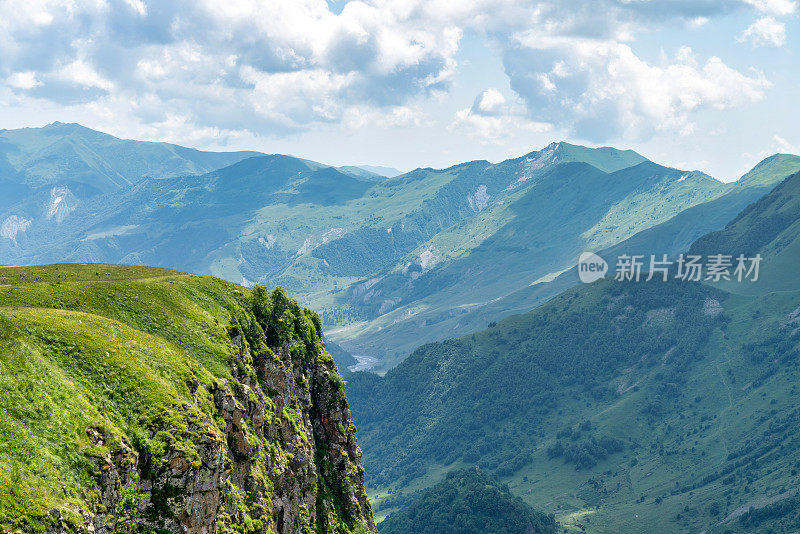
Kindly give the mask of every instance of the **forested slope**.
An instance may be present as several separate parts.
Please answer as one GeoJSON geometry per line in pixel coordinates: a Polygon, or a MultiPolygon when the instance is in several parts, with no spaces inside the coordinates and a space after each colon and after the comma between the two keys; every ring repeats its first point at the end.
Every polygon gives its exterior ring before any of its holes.
{"type": "Polygon", "coordinates": [[[733,220],[724,230],[697,241],[691,251],[704,254],[762,254],[760,280],[717,284],[678,281],[622,282],[607,280],[570,289],[534,311],[505,319],[476,334],[423,346],[384,377],[362,374],[350,376],[348,386],[355,420],[362,432],[368,478],[380,518],[408,504],[406,495],[437,482],[446,471],[475,464],[503,478],[512,491],[534,507],[551,513],[569,530],[595,532],[641,531],[672,532],[684,530],[714,532],[791,531],[800,525],[796,490],[800,465],[800,439],[793,430],[800,420],[796,403],[800,365],[800,286],[795,275],[799,214],[795,208],[800,175],[794,175],[733,220]]]}

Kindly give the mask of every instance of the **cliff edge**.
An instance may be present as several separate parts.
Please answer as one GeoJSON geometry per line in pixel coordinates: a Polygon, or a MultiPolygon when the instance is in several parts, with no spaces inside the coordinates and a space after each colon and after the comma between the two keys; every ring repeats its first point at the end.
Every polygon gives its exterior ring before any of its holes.
{"type": "Polygon", "coordinates": [[[374,532],[372,511],[364,490],[361,457],[341,377],[323,344],[320,318],[313,311],[302,308],[282,290],[247,289],[216,279],[160,269],[103,265],[57,265],[0,268],[0,515],[0,531],[61,533],[162,532],[201,533],[255,533],[374,532]]]}

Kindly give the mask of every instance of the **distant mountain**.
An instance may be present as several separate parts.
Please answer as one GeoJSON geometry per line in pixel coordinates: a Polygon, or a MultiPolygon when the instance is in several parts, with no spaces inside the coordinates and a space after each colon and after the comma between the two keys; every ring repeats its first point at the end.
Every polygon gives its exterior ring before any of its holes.
{"type": "MultiPolygon", "coordinates": [[[[565,528],[599,532],[744,532],[793,531],[800,522],[796,478],[800,457],[800,439],[795,432],[800,416],[795,400],[800,372],[800,280],[796,277],[800,235],[800,172],[742,211],[722,230],[704,236],[688,247],[693,254],[763,255],[759,282],[617,282],[609,279],[569,289],[533,311],[505,319],[478,333],[423,346],[383,377],[359,372],[348,376],[348,397],[361,438],[371,493],[379,497],[434,485],[446,472],[474,464],[493,473],[534,508],[553,513],[565,528]]],[[[388,498],[380,513],[404,508],[409,503],[388,498]]]]}
{"type": "Polygon", "coordinates": [[[395,168],[382,166],[364,165],[359,165],[358,167],[369,172],[383,176],[389,178],[393,178],[403,173],[395,168]]]}
{"type": "MultiPolygon", "coordinates": [[[[5,241],[4,256],[17,254],[16,263],[56,261],[130,263],[161,266],[172,265],[201,273],[209,271],[208,255],[216,250],[227,247],[244,233],[257,211],[274,206],[313,203],[320,206],[334,205],[345,199],[360,197],[370,184],[328,167],[287,156],[274,155],[249,158],[233,165],[204,175],[146,180],[111,195],[101,195],[77,202],[61,217],[43,216],[42,212],[29,208],[10,216],[22,220],[36,221],[14,240],[5,241]]],[[[269,254],[275,243],[269,234],[259,240],[248,234],[248,243],[264,251],[243,269],[248,278],[257,279],[268,276],[277,267],[291,259],[279,253],[269,254]]],[[[248,282],[242,275],[238,281],[248,282]]]]}
{"type": "MultiPolygon", "coordinates": [[[[754,168],[717,198],[688,208],[662,223],[646,229],[611,247],[597,251],[613,267],[620,255],[642,255],[648,258],[652,255],[659,257],[665,254],[671,257],[686,251],[694,241],[708,233],[721,229],[743,209],[771,191],[775,184],[800,169],[800,157],[787,155],[777,155],[769,158],[754,168]]],[[[541,304],[550,298],[579,283],[577,270],[573,267],[554,278],[522,288],[503,297],[472,308],[454,317],[446,317],[436,323],[442,331],[453,330],[457,325],[466,330],[477,330],[492,322],[514,313],[523,313],[541,304]]]]}
{"type": "Polygon", "coordinates": [[[1,195],[0,209],[12,205],[30,195],[55,186],[67,188],[79,198],[85,198],[96,194],[114,192],[148,177],[161,178],[192,174],[199,174],[230,165],[245,158],[260,154],[256,152],[205,152],[170,144],[124,140],[79,125],[56,122],[42,128],[29,128],[0,131],[0,186],[4,193],[10,188],[12,195],[1,195]]]}
{"type": "Polygon", "coordinates": [[[80,161],[107,161],[121,174],[121,161],[147,162],[145,149],[159,153],[152,167],[129,172],[125,181],[113,182],[113,173],[94,173],[91,189],[81,173],[34,165],[28,176],[0,171],[1,188],[18,200],[0,208],[0,263],[21,264],[62,261],[148,264],[210,274],[244,284],[284,285],[305,304],[321,310],[329,338],[355,357],[360,368],[390,369],[421,343],[477,330],[510,313],[529,310],[575,282],[575,278],[560,278],[583,250],[606,250],[638,236],[641,246],[665,243],[674,252],[704,232],[720,228],[733,214],[777,182],[782,173],[798,164],[798,158],[778,155],[755,169],[746,182],[725,185],[701,173],[670,169],[650,162],[636,152],[556,143],[527,155],[495,164],[478,160],[443,169],[419,169],[389,179],[356,167],[334,167],[290,156],[259,155],[202,174],[185,173],[185,167],[222,163],[212,158],[240,158],[251,154],[211,155],[169,145],[124,141],[74,125],[54,125],[42,130],[5,132],[27,140],[29,148],[47,138],[50,146],[91,146],[94,160],[84,155],[80,161]],[[185,152],[204,159],[169,168],[166,155],[185,152]],[[28,184],[36,182],[44,185],[31,194],[28,184]]]}
{"type": "Polygon", "coordinates": [[[448,188],[462,187],[462,191],[440,191],[435,199],[404,218],[385,233],[365,229],[321,246],[313,253],[343,274],[359,275],[359,268],[372,274],[335,301],[340,309],[349,309],[354,316],[367,321],[345,329],[332,331],[330,336],[354,354],[372,354],[391,366],[422,342],[437,340],[454,333],[476,330],[475,325],[468,325],[470,314],[507,296],[554,277],[573,265],[581,250],[606,248],[668,219],[694,205],[720,196],[730,187],[698,173],[689,173],[646,162],[616,170],[616,166],[634,162],[622,155],[602,161],[593,152],[594,162],[612,172],[607,172],[589,164],[570,160],[574,155],[573,147],[554,146],[546,151],[493,166],[484,163],[466,164],[457,169],[434,172],[459,172],[448,188]],[[442,204],[457,206],[480,192],[486,192],[485,205],[429,234],[429,221],[442,221],[442,204]],[[365,251],[386,250],[370,266],[365,260],[365,251]],[[340,258],[360,258],[351,267],[340,264],[340,258]],[[398,249],[398,243],[410,242],[406,250],[398,249]]]}
{"type": "Polygon", "coordinates": [[[745,254],[749,256],[760,254],[765,257],[758,282],[744,285],[735,283],[724,284],[726,289],[733,292],[748,294],[764,294],[776,291],[788,291],[796,289],[798,285],[797,273],[800,266],[800,172],[788,179],[775,188],[773,192],[752,204],[722,229],[698,239],[693,245],[690,252],[694,254],[727,254],[732,255],[745,254]]]}
{"type": "Polygon", "coordinates": [[[441,482],[410,499],[410,503],[400,511],[393,514],[379,524],[379,533],[384,534],[555,534],[558,530],[557,525],[552,517],[536,511],[510,492],[507,487],[475,467],[449,473],[441,482]]]}
{"type": "Polygon", "coordinates": [[[800,166],[800,156],[785,154],[775,154],[762,161],[740,179],[740,185],[745,186],[770,186],[775,184],[776,180],[781,180],[797,171],[800,166]]]}
{"type": "Polygon", "coordinates": [[[364,165],[360,165],[356,166],[347,166],[337,167],[338,170],[352,174],[369,180],[378,181],[388,178],[392,178],[400,175],[402,172],[396,169],[388,167],[364,165]]]}

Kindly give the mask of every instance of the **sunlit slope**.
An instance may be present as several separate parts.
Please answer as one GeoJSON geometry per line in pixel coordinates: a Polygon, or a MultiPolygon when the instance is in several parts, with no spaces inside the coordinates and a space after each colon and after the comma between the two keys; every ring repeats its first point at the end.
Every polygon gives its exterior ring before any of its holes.
{"type": "Polygon", "coordinates": [[[348,462],[343,474],[328,465],[326,431],[309,429],[308,410],[347,410],[343,393],[330,397],[322,407],[315,393],[304,397],[286,379],[272,385],[258,367],[267,357],[277,369],[296,366],[299,377],[321,372],[342,384],[329,355],[322,349],[318,316],[290,301],[282,290],[257,298],[247,289],[210,277],[200,277],[163,269],[105,265],[54,265],[0,269],[0,530],[38,533],[59,525],[68,532],[81,531],[89,521],[117,531],[132,528],[125,521],[141,521],[141,527],[170,529],[200,521],[186,517],[217,517],[220,528],[246,522],[252,530],[275,528],[279,508],[273,514],[273,493],[282,495],[280,517],[292,518],[292,512],[314,532],[348,531],[371,520],[371,513],[357,505],[360,467],[348,462]],[[319,516],[308,508],[291,511],[292,501],[305,498],[283,478],[301,477],[314,472],[307,493],[319,484],[319,516]],[[204,490],[201,509],[174,511],[182,499],[195,499],[204,490]],[[224,453],[237,474],[235,479],[212,466],[224,453]],[[234,425],[220,407],[222,398],[241,411],[234,425]],[[291,460],[301,452],[312,460],[301,470],[291,460]],[[196,484],[182,480],[194,468],[202,476],[196,484]],[[239,499],[229,514],[220,504],[239,499]],[[127,491],[135,501],[134,509],[125,508],[127,491]],[[235,392],[247,391],[244,408],[235,392]],[[310,446],[321,447],[317,458],[310,446]]]}
{"type": "Polygon", "coordinates": [[[474,219],[475,229],[464,228],[462,234],[475,237],[470,243],[475,246],[460,248],[460,237],[453,232],[444,232],[417,249],[390,272],[357,285],[335,302],[370,320],[331,333],[350,352],[370,354],[385,360],[384,370],[403,357],[419,343],[474,329],[469,320],[461,322],[460,317],[523,289],[533,283],[570,267],[581,251],[592,247],[605,248],[659,223],[692,206],[723,194],[725,185],[698,174],[689,174],[646,162],[608,174],[586,163],[562,163],[542,171],[532,184],[508,201],[499,202],[474,219]],[[487,235],[480,232],[488,227],[493,229],[487,235]]]}
{"type": "Polygon", "coordinates": [[[408,505],[401,511],[389,517],[380,524],[379,531],[383,534],[436,534],[455,532],[466,534],[554,534],[559,530],[553,518],[532,509],[509,491],[507,487],[474,467],[449,473],[441,482],[408,500],[408,505]]]}
{"type": "MultiPolygon", "coordinates": [[[[659,258],[664,254],[673,257],[687,250],[694,241],[706,234],[723,228],[746,207],[771,191],[775,184],[800,168],[800,158],[793,156],[776,156],[765,160],[771,165],[760,165],[748,174],[747,178],[733,184],[721,196],[688,208],[666,221],[641,231],[609,248],[584,247],[574,252],[573,261],[568,267],[573,267],[578,255],[584,250],[593,250],[600,253],[614,270],[617,256],[638,254],[648,258],[653,255],[659,258]]],[[[543,277],[504,296],[481,301],[477,299],[459,307],[455,312],[434,307],[413,309],[419,314],[417,321],[394,322],[401,314],[393,313],[375,321],[379,328],[362,327],[378,345],[396,335],[402,339],[419,339],[418,343],[440,339],[444,336],[462,331],[476,331],[495,321],[514,313],[524,313],[579,282],[575,268],[566,271],[554,270],[552,275],[543,277]]],[[[417,346],[409,342],[410,350],[417,346]]],[[[776,258],[772,264],[782,261],[776,258]]]]}
{"type": "MultiPolygon", "coordinates": [[[[792,430],[800,418],[795,402],[799,360],[796,325],[800,291],[786,292],[760,298],[731,296],[709,287],[644,284],[638,286],[605,284],[571,290],[530,314],[508,318],[487,331],[456,340],[424,346],[384,377],[360,374],[349,377],[348,393],[366,453],[365,465],[378,495],[393,487],[393,495],[432,483],[440,469],[476,464],[502,477],[533,507],[556,513],[568,525],[584,524],[589,532],[692,530],[750,532],[754,523],[739,523],[738,516],[750,508],[793,497],[797,482],[792,469],[800,459],[800,443],[792,430]]],[[[781,515],[767,525],[784,525],[799,518],[781,515]]],[[[380,516],[393,509],[383,507],[379,498],[376,507],[380,516]]]]}
{"type": "Polygon", "coordinates": [[[722,254],[731,255],[734,259],[741,254],[751,257],[759,254],[764,258],[761,264],[758,282],[743,284],[734,283],[724,284],[730,291],[748,294],[762,294],[774,291],[783,291],[796,289],[800,283],[798,267],[800,263],[800,172],[783,182],[771,193],[750,206],[721,230],[707,235],[700,239],[693,245],[691,252],[698,254],[722,254]]]}
{"type": "Polygon", "coordinates": [[[0,211],[20,201],[46,203],[52,187],[64,189],[81,199],[102,193],[114,192],[149,177],[159,178],[202,173],[227,166],[258,153],[254,152],[206,152],[169,144],[124,140],[74,124],[54,123],[42,128],[27,128],[0,131],[0,188],[6,193],[0,196],[0,211]]]}

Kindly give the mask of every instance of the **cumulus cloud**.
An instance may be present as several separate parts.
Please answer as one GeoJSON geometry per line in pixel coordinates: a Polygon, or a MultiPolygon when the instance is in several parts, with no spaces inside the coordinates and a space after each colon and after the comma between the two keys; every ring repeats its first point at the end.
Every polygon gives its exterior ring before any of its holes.
{"type": "Polygon", "coordinates": [[[343,114],[343,122],[346,126],[354,129],[361,128],[368,125],[376,125],[383,128],[404,127],[413,127],[428,126],[432,124],[426,114],[417,108],[406,106],[396,106],[388,108],[365,108],[354,106],[347,108],[343,114]]]}
{"type": "Polygon", "coordinates": [[[497,115],[503,112],[506,107],[506,99],[498,89],[491,88],[484,91],[480,94],[476,98],[471,111],[483,115],[490,116],[497,115]]]}
{"type": "Polygon", "coordinates": [[[778,21],[770,15],[759,19],[751,25],[736,39],[740,42],[750,41],[754,46],[765,46],[782,47],[786,42],[786,27],[784,23],[778,21]]]}
{"type": "Polygon", "coordinates": [[[410,98],[448,89],[455,69],[461,29],[440,19],[428,23],[414,8],[393,2],[349,2],[338,15],[330,11],[325,0],[223,1],[214,0],[163,2],[140,0],[9,0],[0,4],[0,76],[8,87],[27,96],[72,105],[105,100],[108,105],[125,102],[146,121],[165,120],[168,110],[189,114],[199,124],[229,126],[235,121],[261,131],[283,131],[301,129],[320,122],[341,121],[357,107],[363,111],[387,108],[387,125],[403,121],[391,115],[410,98]]]}
{"type": "MultiPolygon", "coordinates": [[[[411,103],[449,91],[458,67],[459,49],[464,32],[472,32],[496,44],[503,53],[505,67],[518,97],[513,103],[498,90],[486,90],[472,107],[461,110],[454,125],[497,140],[509,128],[545,128],[544,122],[567,126],[598,140],[605,123],[616,133],[644,136],[655,129],[691,130],[691,111],[705,107],[722,109],[761,98],[768,83],[757,73],[738,73],[714,57],[701,65],[679,60],[653,66],[637,57],[630,45],[636,34],[674,22],[696,28],[733,9],[748,6],[771,18],[794,13],[797,0],[480,0],[351,0],[333,12],[325,0],[171,0],[4,0],[0,5],[0,87],[10,99],[33,107],[78,106],[100,118],[127,116],[145,128],[163,132],[190,130],[230,136],[301,131],[327,122],[352,127],[368,124],[390,127],[425,124],[428,119],[411,103]]],[[[772,27],[754,25],[741,36],[758,44],[774,44],[786,37],[776,29],[781,23],[772,18],[772,27]]]]}
{"type": "Polygon", "coordinates": [[[693,132],[692,112],[705,108],[722,110],[762,99],[770,83],[758,72],[743,74],[725,65],[720,58],[712,57],[701,63],[689,47],[683,47],[673,58],[662,58],[661,64],[651,64],[639,58],[627,44],[603,40],[553,37],[532,32],[519,36],[517,48],[504,59],[513,89],[522,96],[537,116],[561,126],[570,127],[580,136],[593,141],[601,141],[613,137],[642,140],[664,131],[688,134],[693,132]]]}
{"type": "Polygon", "coordinates": [[[796,154],[800,154],[800,145],[794,144],[791,143],[781,136],[775,135],[773,138],[773,142],[774,148],[777,152],[781,153],[796,154]]]}
{"type": "Polygon", "coordinates": [[[17,89],[30,90],[42,84],[37,78],[35,72],[29,71],[22,72],[16,72],[6,78],[6,83],[11,87],[17,89]]]}
{"type": "Polygon", "coordinates": [[[475,99],[472,106],[458,111],[449,127],[450,131],[461,131],[483,143],[501,143],[506,139],[523,131],[534,132],[546,132],[553,129],[550,123],[531,120],[527,115],[524,105],[519,102],[510,103],[502,93],[496,88],[490,88],[481,92],[475,99]]]}
{"type": "Polygon", "coordinates": [[[761,12],[781,16],[785,16],[794,13],[797,9],[798,4],[797,0],[743,0],[747,3],[761,12]]]}

